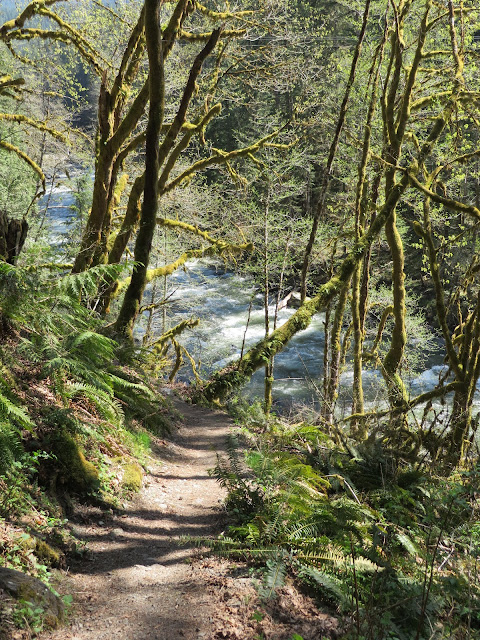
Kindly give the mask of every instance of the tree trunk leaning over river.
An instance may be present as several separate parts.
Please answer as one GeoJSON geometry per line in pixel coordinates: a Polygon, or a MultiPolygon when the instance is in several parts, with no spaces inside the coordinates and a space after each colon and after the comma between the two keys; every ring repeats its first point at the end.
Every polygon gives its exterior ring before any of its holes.
{"type": "MultiPolygon", "coordinates": [[[[211,401],[222,399],[235,388],[245,383],[257,369],[265,365],[269,358],[282,350],[294,335],[308,326],[313,315],[323,310],[328,302],[332,301],[349,282],[355,270],[387,224],[390,228],[391,250],[396,263],[393,276],[397,292],[394,302],[394,309],[396,324],[392,336],[392,343],[382,370],[387,382],[392,415],[398,416],[408,409],[408,404],[398,370],[402,357],[404,341],[404,312],[402,255],[398,253],[398,235],[395,231],[395,210],[410,182],[413,186],[417,175],[441,137],[457,108],[461,92],[461,82],[457,81],[461,69],[455,49],[452,45],[453,67],[457,69],[456,78],[442,108],[433,120],[429,133],[422,144],[417,145],[416,157],[405,167],[399,166],[401,146],[408,134],[407,128],[414,103],[414,88],[420,63],[425,56],[424,47],[426,33],[441,22],[435,18],[429,22],[429,14],[432,4],[427,0],[418,29],[413,56],[404,85],[401,92],[403,38],[401,30],[391,29],[389,86],[382,96],[382,112],[385,135],[391,144],[385,144],[382,156],[373,159],[389,173],[385,191],[385,201],[371,221],[369,227],[356,241],[354,246],[326,284],[322,285],[312,299],[303,303],[299,310],[283,325],[253,347],[242,358],[216,373],[198,394],[211,401]]],[[[453,42],[455,33],[453,24],[447,24],[453,42]]],[[[432,94],[429,100],[435,100],[436,95],[432,94]]]]}

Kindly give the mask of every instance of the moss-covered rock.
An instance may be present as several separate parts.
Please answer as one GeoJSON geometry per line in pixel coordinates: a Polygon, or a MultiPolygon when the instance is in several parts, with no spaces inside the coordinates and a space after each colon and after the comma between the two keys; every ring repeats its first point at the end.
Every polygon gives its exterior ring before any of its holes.
{"type": "Polygon", "coordinates": [[[39,580],[33,577],[12,569],[0,567],[0,588],[8,593],[20,602],[30,603],[43,609],[43,623],[45,627],[52,628],[56,628],[64,621],[65,613],[65,607],[63,601],[57,596],[43,583],[39,580]]]}
{"type": "Polygon", "coordinates": [[[122,488],[128,491],[132,491],[137,492],[141,489],[143,480],[143,473],[142,469],[138,463],[133,462],[129,462],[123,464],[123,477],[121,483],[122,488]]]}
{"type": "Polygon", "coordinates": [[[59,470],[62,482],[70,488],[79,493],[86,493],[99,487],[99,475],[97,470],[93,464],[86,460],[85,456],[72,436],[64,431],[60,430],[53,435],[50,440],[52,452],[55,455],[60,468],[59,470]]]}
{"type": "Polygon", "coordinates": [[[55,549],[43,540],[37,538],[35,548],[35,554],[42,563],[47,565],[51,567],[59,567],[61,563],[62,556],[61,552],[55,549]]]}

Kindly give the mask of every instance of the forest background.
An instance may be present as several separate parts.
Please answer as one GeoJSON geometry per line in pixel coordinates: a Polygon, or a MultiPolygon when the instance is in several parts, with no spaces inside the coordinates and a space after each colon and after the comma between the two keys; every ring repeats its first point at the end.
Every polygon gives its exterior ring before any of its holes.
{"type": "Polygon", "coordinates": [[[192,399],[218,403],[231,396],[259,369],[265,370],[262,408],[239,411],[250,427],[251,451],[244,466],[234,445],[215,473],[230,491],[229,506],[236,521],[231,537],[211,544],[222,552],[269,559],[265,580],[274,588],[287,569],[352,618],[351,637],[475,637],[478,615],[476,500],[479,414],[475,402],[480,369],[480,308],[478,230],[480,215],[478,49],[480,22],[475,2],[375,0],[345,4],[332,1],[245,2],[238,6],[193,2],[113,2],[45,0],[19,6],[4,1],[0,41],[0,277],[2,370],[0,382],[0,471],[6,488],[1,502],[4,518],[32,506],[37,486],[57,486],[57,493],[102,491],[100,443],[121,436],[130,441],[132,426],[157,429],[166,422],[153,378],[173,380],[185,359],[193,371],[192,399]],[[215,258],[250,276],[265,302],[265,338],[205,381],[181,336],[199,323],[194,317],[169,327],[166,279],[194,258],[215,258]],[[317,382],[320,412],[288,423],[271,414],[275,355],[320,312],[324,313],[323,379],[317,382]],[[49,236],[45,201],[61,179],[75,191],[76,219],[60,254],[49,236]],[[419,344],[434,343],[444,361],[433,389],[414,397],[404,379],[423,361],[419,344]],[[363,377],[366,369],[377,368],[383,380],[382,395],[374,407],[365,403],[363,377]],[[336,412],[341,371],[353,371],[349,414],[336,412]],[[276,321],[280,302],[296,289],[300,306],[282,326],[276,321]],[[142,348],[133,341],[139,318],[147,325],[142,348]],[[25,485],[34,493],[19,499],[25,485]]]}

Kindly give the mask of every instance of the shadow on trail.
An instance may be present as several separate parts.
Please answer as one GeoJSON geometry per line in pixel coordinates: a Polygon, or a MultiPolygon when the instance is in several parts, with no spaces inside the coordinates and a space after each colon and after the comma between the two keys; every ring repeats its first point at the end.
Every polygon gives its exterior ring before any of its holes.
{"type": "Polygon", "coordinates": [[[225,437],[223,433],[216,436],[211,436],[198,440],[193,433],[190,437],[186,433],[187,429],[183,429],[181,435],[176,437],[173,441],[174,448],[157,445],[153,445],[153,453],[167,462],[176,462],[180,463],[186,460],[186,454],[181,450],[186,449],[192,450],[196,452],[201,451],[210,454],[214,453],[218,450],[224,450],[225,446],[225,437]]]}
{"type": "Polygon", "coordinates": [[[227,422],[225,416],[207,415],[184,427],[169,442],[156,447],[154,452],[161,466],[149,474],[152,481],[140,498],[138,506],[129,508],[124,516],[112,518],[102,516],[91,521],[89,529],[82,538],[95,548],[89,562],[82,560],[72,562],[72,570],[78,574],[93,575],[107,574],[139,565],[147,567],[154,565],[167,567],[183,561],[187,555],[191,555],[195,545],[190,541],[179,541],[183,537],[210,537],[220,533],[226,522],[226,515],[216,500],[212,499],[215,483],[206,470],[215,466],[218,453],[225,452],[227,422]],[[97,524],[100,519],[107,522],[103,525],[97,524]],[[165,464],[165,473],[161,472],[165,464]]]}
{"type": "MultiPolygon", "coordinates": [[[[117,523],[113,526],[123,529],[123,534],[116,537],[114,547],[112,543],[110,528],[103,534],[101,533],[85,536],[86,542],[104,542],[111,547],[107,550],[97,550],[89,563],[80,562],[74,563],[72,567],[76,573],[100,574],[137,565],[147,565],[160,564],[166,566],[177,563],[179,558],[174,556],[182,550],[188,550],[190,555],[192,548],[192,542],[179,540],[184,536],[194,537],[211,536],[221,532],[222,528],[226,523],[226,515],[223,511],[212,512],[211,508],[199,507],[207,513],[194,515],[169,514],[167,526],[150,527],[126,522],[117,523]]],[[[140,510],[131,513],[132,518],[141,519],[148,523],[160,519],[157,511],[140,510]]]]}

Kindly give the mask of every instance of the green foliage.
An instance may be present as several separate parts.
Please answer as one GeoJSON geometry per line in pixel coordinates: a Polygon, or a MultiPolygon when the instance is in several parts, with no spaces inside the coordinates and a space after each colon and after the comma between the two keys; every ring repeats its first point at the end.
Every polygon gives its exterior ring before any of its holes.
{"type": "Polygon", "coordinates": [[[132,462],[124,464],[123,472],[122,487],[128,492],[137,492],[141,490],[143,479],[143,475],[141,467],[136,462],[132,462]]]}
{"type": "MultiPolygon", "coordinates": [[[[85,458],[79,445],[90,440],[100,442],[105,439],[99,424],[104,421],[118,430],[124,429],[131,421],[145,417],[145,427],[154,425],[157,433],[162,433],[167,426],[162,401],[134,370],[121,365],[117,355],[118,343],[98,332],[100,322],[96,314],[80,301],[88,299],[103,279],[117,276],[124,267],[98,267],[78,275],[54,276],[48,268],[15,267],[0,262],[0,303],[4,324],[10,328],[15,345],[15,356],[10,346],[4,349],[0,343],[4,364],[0,377],[0,474],[8,474],[17,460],[23,465],[20,429],[36,430],[40,427],[47,432],[43,435],[57,458],[51,462],[65,486],[86,493],[98,487],[98,471],[85,458]],[[35,411],[35,418],[30,417],[28,384],[20,391],[15,382],[20,362],[23,378],[48,389],[52,394],[50,402],[35,411]],[[93,417],[91,425],[83,424],[76,414],[78,406],[93,417]]],[[[94,457],[99,460],[98,447],[94,457]]]]}
{"type": "Polygon", "coordinates": [[[276,421],[260,434],[252,432],[248,434],[249,449],[242,451],[237,440],[229,445],[227,460],[219,460],[213,474],[228,491],[226,506],[232,519],[228,533],[207,544],[217,553],[228,556],[239,556],[266,567],[260,592],[263,597],[272,597],[288,572],[314,590],[326,605],[335,606],[354,621],[345,638],[385,640],[389,638],[428,638],[431,623],[441,629],[474,627],[480,607],[480,589],[474,577],[480,551],[477,520],[479,515],[475,497],[480,481],[479,468],[446,479],[430,478],[419,470],[400,463],[389,464],[389,452],[378,442],[345,449],[333,444],[318,428],[307,425],[283,425],[276,421]]]}
{"type": "Polygon", "coordinates": [[[13,611],[13,621],[18,628],[27,629],[36,635],[45,629],[45,612],[44,607],[39,604],[33,603],[27,600],[20,600],[13,611]]]}
{"type": "Polygon", "coordinates": [[[24,488],[28,482],[28,478],[31,473],[36,471],[36,459],[32,456],[19,456],[16,460],[9,459],[3,471],[0,475],[0,516],[7,517],[13,513],[22,513],[31,507],[32,502],[30,496],[25,493],[24,488]]]}
{"type": "Polygon", "coordinates": [[[0,475],[5,474],[12,465],[15,460],[18,459],[23,451],[21,444],[20,436],[17,429],[7,423],[0,426],[0,475]]]}
{"type": "MultiPolygon", "coordinates": [[[[26,213],[32,202],[32,199],[35,192],[35,176],[25,162],[12,153],[0,149],[0,209],[6,212],[10,218],[22,218],[26,213]]],[[[13,130],[1,123],[0,128],[0,134],[3,139],[7,139],[15,144],[18,136],[13,130]]]]}
{"type": "Polygon", "coordinates": [[[269,599],[275,594],[276,589],[280,588],[284,585],[286,573],[286,567],[284,559],[282,555],[280,551],[278,558],[269,558],[266,562],[266,570],[265,570],[263,582],[259,590],[259,593],[262,598],[269,599]]]}

